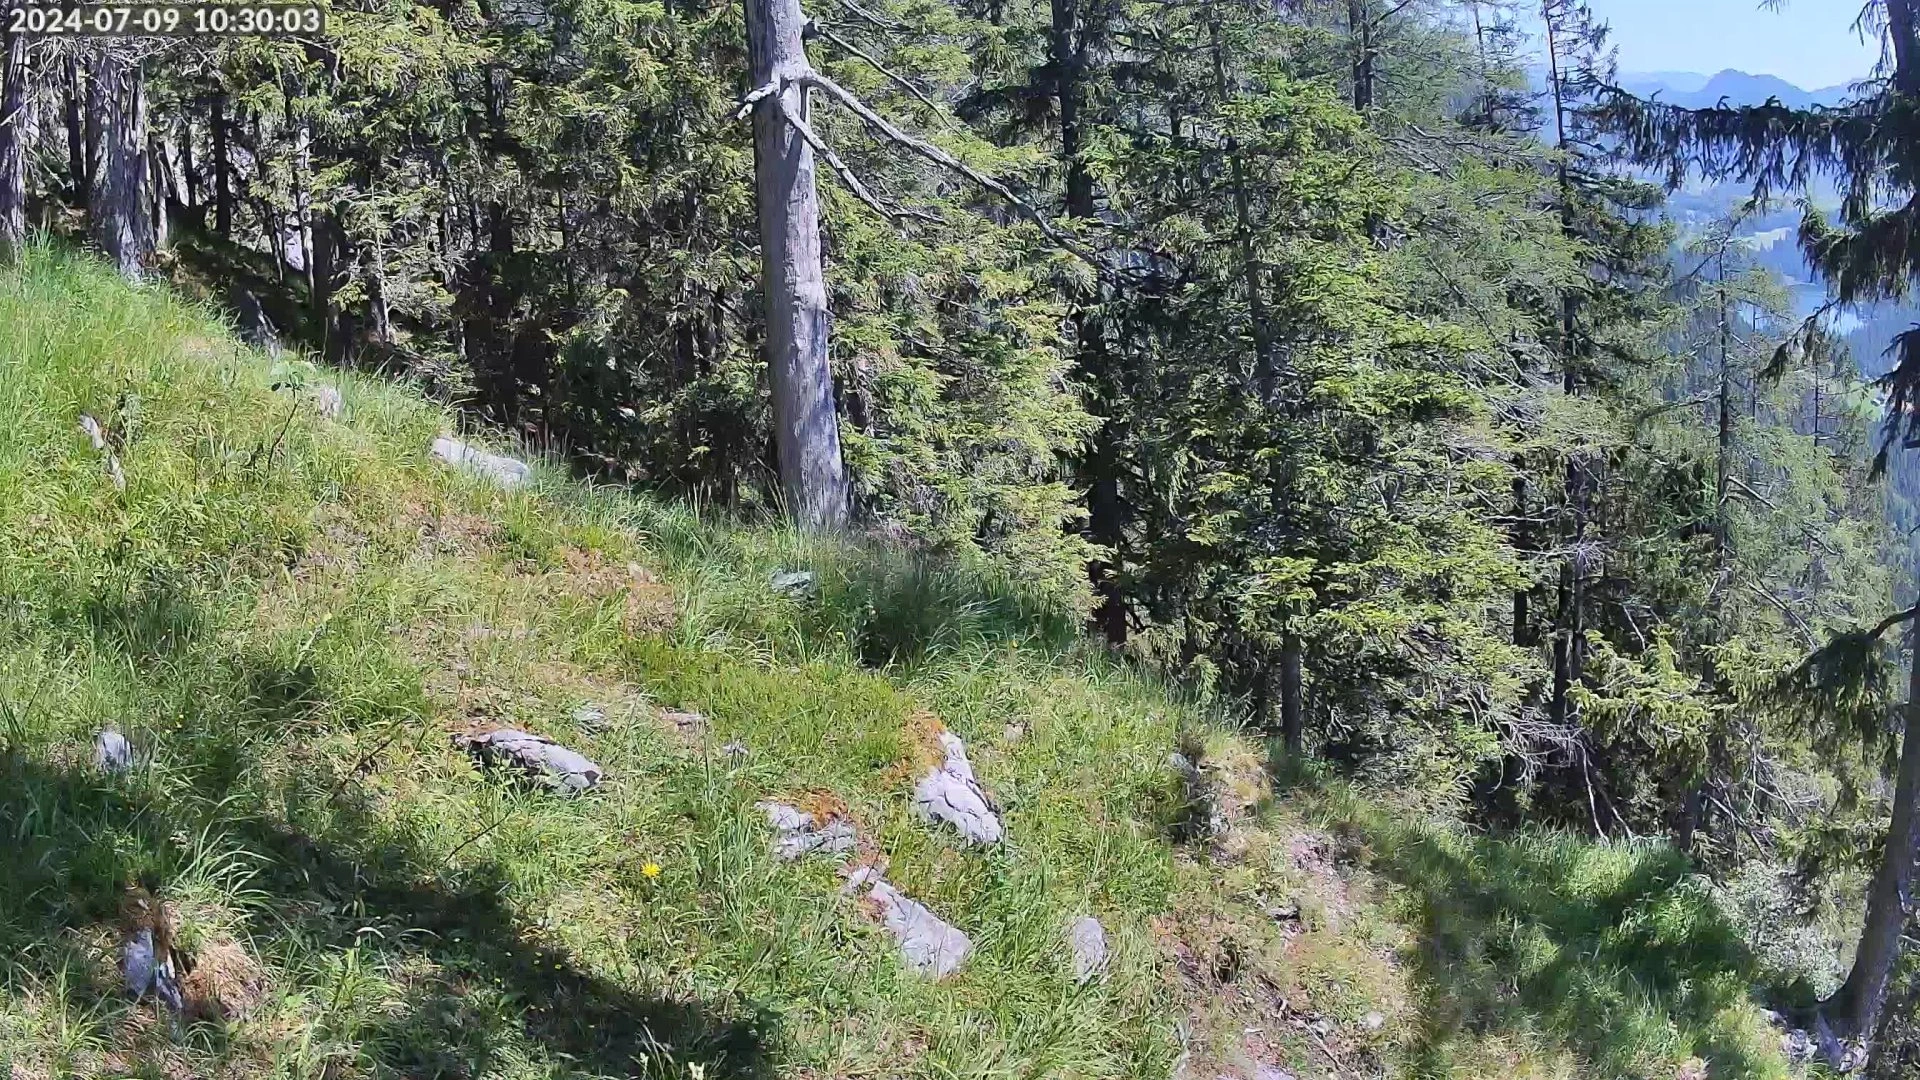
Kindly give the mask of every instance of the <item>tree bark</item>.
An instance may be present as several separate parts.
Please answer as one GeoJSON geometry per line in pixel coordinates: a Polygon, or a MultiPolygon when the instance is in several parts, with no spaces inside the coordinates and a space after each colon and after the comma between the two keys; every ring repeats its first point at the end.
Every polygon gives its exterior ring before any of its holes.
{"type": "MultiPolygon", "coordinates": [[[[1569,451],[1565,472],[1566,499],[1571,519],[1568,550],[1561,564],[1557,600],[1553,684],[1549,713],[1556,726],[1564,727],[1575,719],[1576,711],[1570,691],[1581,678],[1584,656],[1584,549],[1589,514],[1587,469],[1576,448],[1569,451]]],[[[1557,177],[1562,231],[1571,239],[1578,241],[1572,222],[1572,183],[1567,162],[1570,149],[1563,73],[1558,52],[1559,26],[1550,14],[1544,19],[1555,126],[1555,143],[1558,150],[1557,177]]],[[[1570,399],[1579,393],[1581,379],[1578,328],[1579,299],[1571,290],[1561,289],[1560,357],[1562,365],[1562,393],[1570,399]]]]}
{"type": "MultiPolygon", "coordinates": [[[[1124,645],[1128,638],[1130,609],[1120,578],[1126,563],[1126,507],[1120,485],[1122,422],[1104,399],[1118,396],[1117,389],[1108,385],[1105,394],[1097,394],[1091,410],[1102,422],[1081,465],[1088,488],[1088,536],[1107,551],[1107,556],[1090,560],[1086,569],[1097,600],[1091,624],[1112,646],[1124,645]]],[[[1047,63],[1059,121],[1059,158],[1064,180],[1064,211],[1069,218],[1092,218],[1096,210],[1095,186],[1082,154],[1083,124],[1080,112],[1085,45],[1078,0],[1051,0],[1047,63]]],[[[1083,303],[1072,314],[1077,365],[1099,386],[1112,380],[1111,363],[1097,316],[1083,303]]]]}
{"type": "MultiPolygon", "coordinates": [[[[1725,637],[1725,598],[1730,586],[1731,542],[1730,489],[1733,454],[1731,307],[1727,293],[1725,253],[1719,255],[1716,281],[1717,297],[1717,438],[1715,498],[1712,522],[1714,550],[1714,577],[1711,587],[1709,646],[1717,646],[1725,637]]],[[[1723,736],[1717,733],[1710,740],[1701,779],[1687,797],[1675,843],[1681,851],[1691,852],[1705,818],[1713,772],[1723,755],[1723,736]]],[[[1706,683],[1718,693],[1723,684],[1710,648],[1703,652],[1702,674],[1706,683]]]]}
{"type": "Polygon", "coordinates": [[[84,104],[87,92],[81,63],[78,57],[70,55],[66,61],[66,92],[64,102],[64,123],[67,141],[69,177],[72,187],[71,196],[76,203],[85,204],[90,196],[90,154],[84,117],[84,104]]]}
{"type": "MultiPolygon", "coordinates": [[[[1875,1030],[1901,943],[1901,932],[1913,910],[1912,884],[1916,844],[1916,800],[1920,795],[1920,661],[1910,669],[1908,697],[1891,821],[1881,859],[1869,893],[1868,907],[1854,963],[1844,984],[1820,1007],[1821,1020],[1842,1039],[1869,1035],[1875,1030]]],[[[1909,642],[1920,659],[1920,619],[1914,619],[1909,628],[1909,642]]]]}
{"type": "Polygon", "coordinates": [[[89,212],[94,239],[124,279],[138,282],[144,275],[153,251],[154,234],[148,197],[149,176],[146,93],[141,62],[115,56],[110,50],[101,50],[92,65],[90,91],[91,112],[99,131],[99,168],[90,185],[89,212]]]}
{"type": "Polygon", "coordinates": [[[1284,744],[1289,753],[1297,756],[1302,752],[1304,741],[1304,700],[1303,647],[1298,637],[1290,632],[1283,634],[1280,656],[1280,673],[1281,725],[1284,744]]]}
{"type": "Polygon", "coordinates": [[[200,194],[202,187],[200,164],[194,152],[194,125],[191,113],[182,117],[179,151],[183,205],[190,211],[197,210],[200,204],[200,194]]]}
{"type": "Polygon", "coordinates": [[[1377,51],[1374,41],[1374,24],[1367,0],[1348,0],[1348,18],[1354,56],[1352,64],[1352,88],[1354,110],[1364,114],[1373,108],[1375,96],[1375,72],[1377,51]]]}
{"type": "Polygon", "coordinates": [[[215,92],[210,107],[210,132],[215,210],[215,231],[223,238],[231,235],[234,201],[234,197],[228,146],[227,96],[223,90],[215,92]]]}
{"type": "MultiPolygon", "coordinates": [[[[1891,819],[1879,866],[1869,891],[1867,911],[1852,968],[1842,986],[1819,1007],[1822,1029],[1841,1038],[1870,1037],[1876,1029],[1901,944],[1902,931],[1913,909],[1912,882],[1916,852],[1916,799],[1920,797],[1920,618],[1909,625],[1909,641],[1913,656],[1891,819]]],[[[1889,36],[1895,59],[1894,87],[1902,96],[1920,96],[1920,44],[1916,39],[1916,18],[1911,0],[1886,0],[1889,36]]],[[[1841,1055],[1837,1047],[1827,1045],[1826,1054],[1836,1059],[1841,1055]]]]}
{"type": "Polygon", "coordinates": [[[1906,96],[1920,96],[1920,54],[1920,38],[1916,38],[1916,16],[1912,0],[1886,0],[1888,31],[1895,59],[1894,81],[1897,91],[1906,96]]]}
{"type": "MultiPolygon", "coordinates": [[[[26,172],[25,168],[26,42],[24,35],[6,34],[0,72],[0,263],[17,259],[26,239],[26,172]]],[[[0,20],[10,15],[15,3],[0,4],[0,20]]]]}
{"type": "MultiPolygon", "coordinates": [[[[1525,456],[1517,453],[1513,461],[1514,473],[1511,485],[1514,522],[1510,534],[1514,550],[1523,557],[1532,552],[1531,532],[1527,524],[1528,502],[1528,484],[1525,456]]],[[[1530,587],[1515,588],[1512,598],[1511,640],[1515,646],[1530,647],[1537,643],[1533,630],[1530,587]]]]}
{"type": "Polygon", "coordinates": [[[752,86],[781,85],[778,92],[754,104],[755,183],[761,242],[769,367],[780,482],[789,515],[806,530],[825,532],[843,531],[850,516],[848,485],[842,456],[829,353],[830,318],[823,272],[813,150],[785,116],[807,117],[807,90],[794,79],[811,72],[803,47],[804,15],[797,0],[745,0],[752,86]]]}
{"type": "MultiPolygon", "coordinates": [[[[1279,375],[1260,263],[1255,243],[1245,154],[1241,152],[1236,140],[1230,136],[1226,142],[1232,180],[1236,220],[1235,230],[1248,306],[1251,336],[1254,347],[1253,388],[1260,403],[1271,403],[1277,391],[1279,375]]],[[[1223,33],[1215,3],[1208,3],[1208,26],[1216,95],[1222,107],[1231,99],[1223,33]]]]}

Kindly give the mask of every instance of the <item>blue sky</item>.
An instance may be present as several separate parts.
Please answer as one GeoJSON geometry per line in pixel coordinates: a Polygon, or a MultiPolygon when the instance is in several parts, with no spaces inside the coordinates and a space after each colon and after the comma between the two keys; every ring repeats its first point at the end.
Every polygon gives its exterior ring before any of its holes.
{"type": "Polygon", "coordinates": [[[1788,0],[1780,12],[1763,11],[1759,0],[1589,0],[1595,13],[1611,25],[1622,71],[1690,71],[1709,74],[1728,68],[1777,76],[1808,90],[1845,83],[1868,74],[1878,55],[1878,45],[1862,43],[1850,28],[1865,0],[1788,0]]]}

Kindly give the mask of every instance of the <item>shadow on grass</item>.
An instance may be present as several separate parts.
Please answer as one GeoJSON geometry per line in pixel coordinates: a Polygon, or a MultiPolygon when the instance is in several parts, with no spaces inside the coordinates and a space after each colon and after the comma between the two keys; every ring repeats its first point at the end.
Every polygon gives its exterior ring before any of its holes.
{"type": "Polygon", "coordinates": [[[59,951],[37,947],[113,917],[128,881],[168,881],[186,871],[195,854],[181,852],[181,839],[211,829],[221,850],[244,850],[259,861],[260,873],[248,884],[268,897],[250,932],[265,953],[353,955],[362,966],[422,973],[406,980],[402,999],[355,1032],[362,1063],[408,1076],[465,1077],[500,1074],[506,1055],[540,1046],[549,1058],[595,1076],[770,1079],[777,1026],[774,1016],[745,1002],[727,1004],[641,995],[575,967],[563,952],[538,944],[504,903],[503,870],[490,862],[449,881],[405,846],[383,840],[339,798],[323,814],[332,824],[325,836],[313,836],[226,802],[199,803],[214,815],[178,811],[195,803],[144,790],[139,776],[122,784],[84,768],[61,770],[10,753],[0,764],[0,950],[13,958],[15,970],[78,999],[61,1004],[84,1013],[119,989],[110,979],[54,980],[59,951]]]}
{"type": "MultiPolygon", "coordinates": [[[[1675,1063],[1700,1056],[1713,1076],[1766,1077],[1780,1075],[1781,1061],[1740,1005],[1750,1000],[1756,976],[1751,954],[1684,855],[1663,845],[1605,843],[1546,831],[1490,838],[1403,819],[1333,790],[1329,817],[1364,847],[1368,869],[1398,886],[1418,938],[1409,958],[1421,1007],[1407,1063],[1413,1076],[1450,1075],[1470,1041],[1496,1040],[1514,1049],[1534,1045],[1578,1056],[1583,1076],[1623,1078],[1673,1074],[1675,1063]]],[[[1320,798],[1302,776],[1281,778],[1308,801],[1320,798]]]]}

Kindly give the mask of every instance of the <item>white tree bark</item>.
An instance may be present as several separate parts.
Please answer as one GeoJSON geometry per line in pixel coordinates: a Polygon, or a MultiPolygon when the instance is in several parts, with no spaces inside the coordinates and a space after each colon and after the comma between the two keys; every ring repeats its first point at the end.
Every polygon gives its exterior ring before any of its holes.
{"type": "Polygon", "coordinates": [[[822,266],[813,146],[786,118],[790,115],[804,124],[807,111],[806,77],[812,74],[803,48],[804,15],[797,0],[745,0],[752,86],[779,88],[753,103],[756,191],[762,249],[769,368],[781,487],[789,515],[806,530],[839,531],[849,519],[849,494],[841,447],[829,355],[830,318],[822,266]]]}

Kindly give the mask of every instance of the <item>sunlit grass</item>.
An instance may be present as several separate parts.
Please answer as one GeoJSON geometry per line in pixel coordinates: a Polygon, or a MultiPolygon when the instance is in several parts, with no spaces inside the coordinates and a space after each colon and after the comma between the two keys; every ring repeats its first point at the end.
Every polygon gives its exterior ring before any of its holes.
{"type": "Polygon", "coordinates": [[[1740,949],[1672,854],[1542,837],[1495,842],[1413,822],[1319,780],[1269,803],[1259,751],[1193,702],[1077,640],[1070,620],[1003,580],[880,543],[832,543],[571,479],[543,464],[531,488],[503,493],[430,462],[425,447],[456,420],[406,388],[248,353],[199,313],[155,291],[130,291],[96,265],[42,248],[0,282],[0,1060],[19,1076],[372,1077],[1166,1077],[1176,1066],[1327,1074],[1670,1076],[1693,1055],[1715,1061],[1714,1075],[1774,1075],[1743,993],[1740,949]],[[775,861],[756,800],[822,790],[843,799],[895,882],[970,934],[979,950],[956,978],[934,985],[903,972],[889,940],[824,863],[775,861]],[[258,961],[264,985],[246,1017],[170,1027],[119,992],[114,925],[123,888],[154,886],[176,907],[184,945],[233,944],[258,961]],[[930,717],[959,733],[1007,816],[1009,845],[968,851],[914,816],[908,799],[930,717]],[[568,801],[474,770],[449,735],[474,724],[518,724],[582,749],[609,770],[603,791],[568,801]],[[1167,758],[1183,733],[1245,811],[1217,860],[1169,840],[1183,804],[1167,758]],[[1105,982],[1076,986],[1061,935],[1066,919],[1089,912],[1106,922],[1114,957],[1105,982]],[[1363,852],[1353,864],[1302,872],[1290,844],[1313,826],[1352,833],[1363,852]],[[122,729],[142,754],[129,776],[103,777],[89,763],[96,730],[122,729]],[[77,424],[83,412],[104,423],[127,480],[120,492],[77,424]],[[345,417],[324,419],[307,403],[320,380],[343,390],[345,417]],[[659,708],[698,709],[708,723],[688,733],[657,719],[659,708]],[[783,595],[772,575],[811,571],[812,591],[783,595]],[[1297,926],[1265,913],[1297,897],[1297,926]]]}

